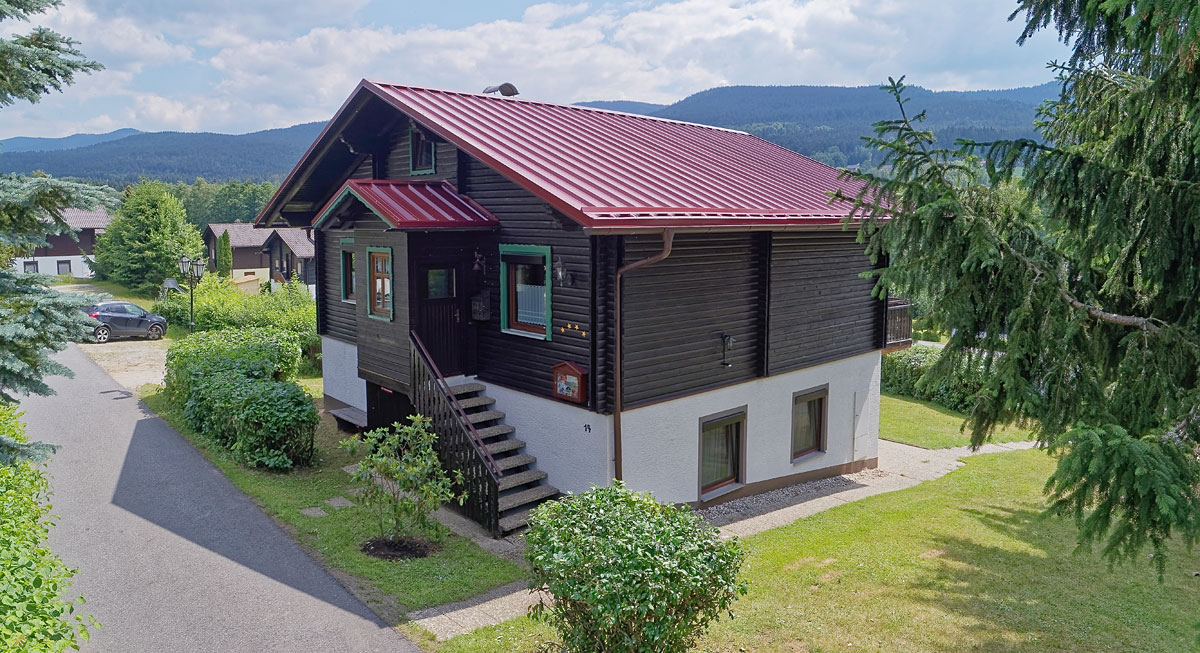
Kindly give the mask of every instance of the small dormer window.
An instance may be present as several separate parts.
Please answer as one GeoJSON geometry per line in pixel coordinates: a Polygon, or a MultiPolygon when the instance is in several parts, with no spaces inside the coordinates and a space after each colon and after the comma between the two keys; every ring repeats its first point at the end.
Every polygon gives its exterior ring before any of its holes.
{"type": "Polygon", "coordinates": [[[431,137],[421,129],[415,127],[411,130],[410,141],[410,161],[412,174],[428,174],[435,172],[435,144],[431,137]]]}

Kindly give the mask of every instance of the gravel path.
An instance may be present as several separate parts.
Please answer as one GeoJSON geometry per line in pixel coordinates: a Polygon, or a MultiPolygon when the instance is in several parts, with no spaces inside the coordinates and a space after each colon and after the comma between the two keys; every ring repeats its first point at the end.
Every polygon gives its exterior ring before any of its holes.
{"type": "Polygon", "coordinates": [[[49,466],[53,484],[53,512],[60,517],[49,541],[68,565],[79,569],[74,590],[86,595],[85,610],[102,622],[82,651],[127,653],[175,651],[232,653],[273,651],[418,652],[418,648],[390,628],[306,554],[299,545],[172,428],[137,401],[74,345],[55,357],[75,372],[75,378],[51,377],[54,397],[32,397],[21,403],[30,437],[62,445],[49,466]]]}

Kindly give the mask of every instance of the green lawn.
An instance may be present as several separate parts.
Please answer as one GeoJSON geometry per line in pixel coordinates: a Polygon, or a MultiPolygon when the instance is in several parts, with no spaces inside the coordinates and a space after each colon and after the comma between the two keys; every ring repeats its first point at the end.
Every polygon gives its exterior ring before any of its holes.
{"type": "MultiPolygon", "coordinates": [[[[1145,559],[1111,571],[1094,553],[1073,554],[1075,531],[1071,521],[1037,518],[1043,506],[1041,489],[1054,464],[1044,452],[1030,450],[966,458],[965,466],[936,481],[844,505],[744,540],[750,554],[746,570],[751,592],[734,605],[735,620],[723,619],[706,634],[699,651],[1117,651],[1188,651],[1198,642],[1196,599],[1200,583],[1191,573],[1200,568],[1200,554],[1173,548],[1163,584],[1145,559]]],[[[543,626],[521,619],[456,638],[437,648],[441,653],[492,650],[531,651],[552,635],[543,626]]]]}
{"type": "Polygon", "coordinates": [[[191,432],[157,386],[147,386],[141,390],[146,404],[182,433],[238,486],[267,512],[290,528],[297,538],[329,566],[354,576],[365,589],[358,594],[384,615],[400,615],[408,611],[468,598],[523,577],[524,571],[517,565],[489,554],[467,539],[449,534],[441,552],[419,560],[385,561],[362,554],[358,548],[361,543],[377,535],[376,523],[369,510],[361,506],[334,510],[323,504],[325,499],[341,496],[354,500],[350,475],[340,468],[355,462],[356,458],[337,447],[337,442],[345,436],[337,431],[330,418],[323,419],[317,434],[318,461],[313,467],[284,474],[246,468],[230,460],[220,447],[191,432]],[[299,513],[300,508],[323,507],[328,514],[324,517],[307,517],[299,513]]]}
{"type": "MultiPolygon", "coordinates": [[[[962,431],[965,415],[929,402],[898,395],[882,394],[880,409],[880,438],[929,449],[935,449],[970,445],[970,433],[962,431]]],[[[1034,436],[1029,430],[1014,426],[1007,426],[992,433],[992,442],[1011,442],[1031,440],[1034,436]]]]}

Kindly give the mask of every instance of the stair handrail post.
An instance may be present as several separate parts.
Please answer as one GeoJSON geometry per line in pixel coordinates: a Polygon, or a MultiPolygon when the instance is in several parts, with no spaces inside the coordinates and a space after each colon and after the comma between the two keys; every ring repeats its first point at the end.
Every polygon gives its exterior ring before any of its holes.
{"type": "Polygon", "coordinates": [[[444,397],[448,400],[457,416],[460,423],[467,431],[475,447],[485,460],[489,471],[497,481],[504,474],[498,467],[493,457],[475,428],[473,423],[468,419],[465,410],[458,401],[456,396],[449,389],[448,383],[426,348],[419,336],[415,330],[410,332],[410,338],[422,361],[432,373],[444,397]]]}

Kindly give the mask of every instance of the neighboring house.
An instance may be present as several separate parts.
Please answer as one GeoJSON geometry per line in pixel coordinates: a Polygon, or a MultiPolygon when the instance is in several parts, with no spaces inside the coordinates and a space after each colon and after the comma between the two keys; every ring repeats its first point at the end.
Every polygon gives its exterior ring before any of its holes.
{"type": "Polygon", "coordinates": [[[232,261],[231,278],[236,282],[246,284],[247,290],[256,292],[259,287],[251,284],[247,277],[251,277],[260,284],[269,280],[270,259],[264,248],[266,240],[274,230],[255,229],[253,223],[209,223],[203,234],[211,271],[216,269],[218,240],[223,233],[228,232],[232,251],[232,261]]]}
{"type": "Polygon", "coordinates": [[[76,231],[75,235],[64,234],[47,237],[48,246],[35,249],[31,257],[14,258],[13,268],[18,271],[54,275],[68,275],[79,278],[89,278],[93,276],[89,261],[92,255],[97,234],[103,233],[114,218],[102,206],[94,210],[68,209],[63,210],[63,220],[76,231]]]}
{"type": "MultiPolygon", "coordinates": [[[[859,182],[839,179],[839,171],[739,131],[600,110],[363,81],[327,126],[258,218],[257,224],[314,227],[326,406],[343,421],[382,426],[416,411],[433,418],[443,462],[464,472],[469,496],[464,512],[498,533],[521,527],[529,508],[561,491],[583,491],[617,478],[664,501],[705,505],[786,485],[876,466],[881,351],[889,346],[887,302],[872,297],[871,262],[844,223],[846,203],[829,204],[829,190],[859,191],[859,182]]],[[[906,326],[906,307],[897,306],[891,321],[906,326]]]]}
{"type": "Polygon", "coordinates": [[[315,245],[311,237],[311,230],[298,228],[277,228],[271,230],[263,246],[263,251],[267,252],[271,280],[275,283],[283,283],[289,281],[294,273],[300,281],[310,287],[310,291],[315,289],[316,278],[315,255],[315,245]]]}

